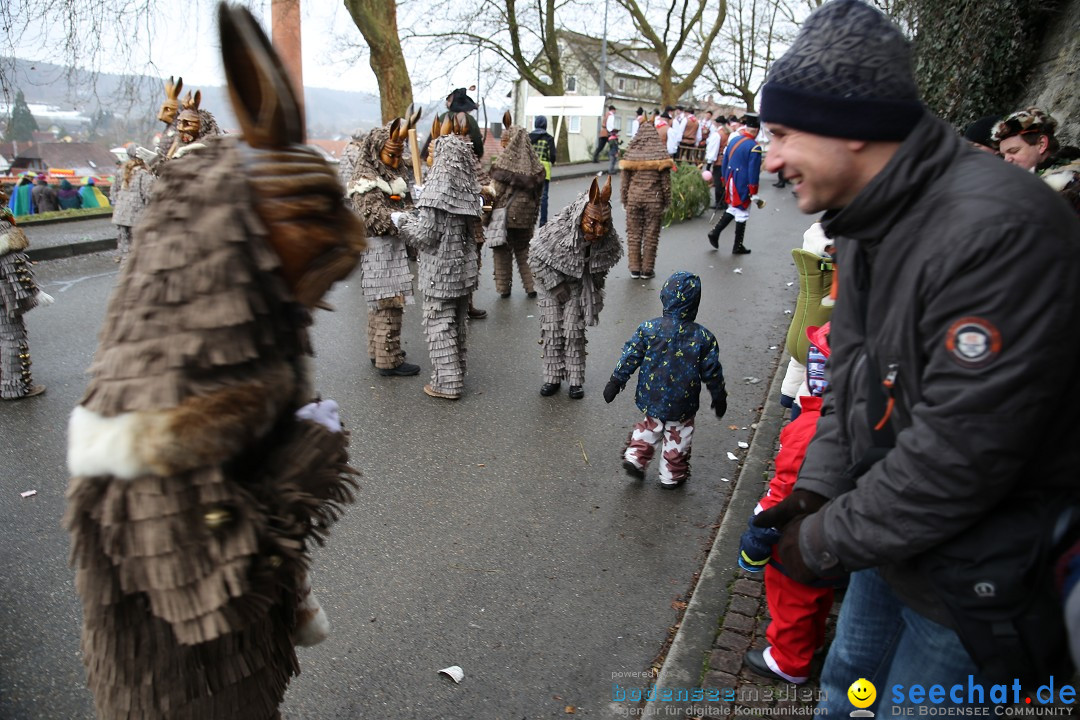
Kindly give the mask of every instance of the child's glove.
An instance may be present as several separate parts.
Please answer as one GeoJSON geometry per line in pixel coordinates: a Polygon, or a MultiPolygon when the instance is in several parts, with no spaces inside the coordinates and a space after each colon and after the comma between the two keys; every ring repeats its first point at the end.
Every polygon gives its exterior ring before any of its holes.
{"type": "Polygon", "coordinates": [[[763,528],[755,526],[753,515],[750,519],[748,529],[741,535],[738,563],[741,568],[750,572],[762,572],[771,559],[773,546],[780,540],[781,533],[773,528],[763,528]]]}
{"type": "Polygon", "coordinates": [[[610,404],[621,390],[622,386],[616,379],[610,379],[603,390],[603,395],[605,402],[610,404]]]}
{"type": "Polygon", "coordinates": [[[727,397],[726,392],[724,392],[714,397],[711,406],[714,410],[717,418],[721,418],[726,414],[727,408],[727,397]]]}

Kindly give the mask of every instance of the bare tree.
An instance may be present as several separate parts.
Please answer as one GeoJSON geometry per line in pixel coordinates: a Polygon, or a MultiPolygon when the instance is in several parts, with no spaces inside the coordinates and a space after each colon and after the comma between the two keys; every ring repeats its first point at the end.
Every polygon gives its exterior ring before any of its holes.
{"type": "Polygon", "coordinates": [[[704,74],[722,96],[736,99],[750,111],[756,111],[757,97],[770,64],[787,45],[794,33],[794,17],[804,3],[792,8],[783,0],[730,0],[728,21],[720,35],[719,51],[708,58],[704,74]]]}
{"type": "MultiPolygon", "coordinates": [[[[618,49],[614,53],[652,78],[658,84],[663,102],[672,105],[686,92],[692,90],[706,65],[713,43],[725,21],[727,13],[727,0],[719,0],[714,10],[709,7],[712,3],[708,0],[673,0],[668,3],[653,3],[649,0],[615,0],[629,15],[637,35],[657,61],[655,65],[646,61],[640,50],[618,49]],[[697,53],[694,63],[679,63],[688,56],[697,53]]],[[[628,46],[640,48],[640,43],[626,42],[628,46]]]]}
{"type": "Polygon", "coordinates": [[[344,4],[367,43],[369,50],[369,62],[379,84],[382,122],[389,122],[405,113],[413,101],[412,85],[399,37],[397,19],[397,4],[386,0],[344,0],[344,4]]]}

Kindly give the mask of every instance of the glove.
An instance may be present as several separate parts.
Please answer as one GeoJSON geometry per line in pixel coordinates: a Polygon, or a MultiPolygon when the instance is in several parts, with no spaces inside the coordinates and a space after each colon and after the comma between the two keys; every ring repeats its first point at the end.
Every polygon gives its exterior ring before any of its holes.
{"type": "Polygon", "coordinates": [[[762,528],[755,526],[751,517],[747,530],[741,535],[738,562],[740,567],[749,572],[762,572],[771,559],[773,546],[779,541],[782,533],[772,528],[762,528]]]}
{"type": "Polygon", "coordinates": [[[603,390],[603,395],[605,402],[610,404],[621,390],[622,386],[616,379],[610,379],[603,390]]]}
{"type": "Polygon", "coordinates": [[[158,156],[158,152],[140,146],[136,148],[136,156],[143,160],[146,164],[152,163],[158,156]]]}
{"type": "Polygon", "coordinates": [[[752,195],[751,199],[756,205],[760,209],[766,205],[765,200],[756,195],[752,195]]]}
{"type": "Polygon", "coordinates": [[[44,292],[39,290],[36,297],[38,304],[42,306],[52,305],[55,301],[52,296],[44,292]]]}
{"type": "MultiPolygon", "coordinates": [[[[793,520],[784,530],[775,548],[776,560],[783,568],[783,573],[795,581],[810,585],[821,578],[808,568],[802,556],[799,544],[799,532],[806,515],[801,515],[793,520]]],[[[763,512],[756,517],[760,518],[763,512]]],[[[780,508],[778,504],[774,509],[780,508]]],[[[813,495],[817,494],[807,493],[813,495]]]]}
{"type": "Polygon", "coordinates": [[[420,198],[424,188],[424,184],[414,184],[412,190],[411,194],[414,201],[418,200],[420,198]]]}
{"type": "Polygon", "coordinates": [[[727,408],[727,396],[725,391],[724,393],[713,398],[711,408],[714,409],[717,418],[721,418],[726,414],[727,408]]]}
{"type": "Polygon", "coordinates": [[[333,432],[341,432],[341,427],[338,404],[330,398],[310,403],[297,410],[295,414],[296,419],[308,420],[322,425],[333,432]]]}
{"type": "Polygon", "coordinates": [[[797,518],[816,512],[829,500],[823,496],[807,490],[795,489],[790,495],[778,504],[756,515],[752,522],[758,527],[770,527],[786,530],[786,526],[797,518]]]}
{"type": "Polygon", "coordinates": [[[395,226],[396,227],[400,228],[402,222],[405,216],[405,213],[397,211],[391,212],[390,217],[395,226]]]}

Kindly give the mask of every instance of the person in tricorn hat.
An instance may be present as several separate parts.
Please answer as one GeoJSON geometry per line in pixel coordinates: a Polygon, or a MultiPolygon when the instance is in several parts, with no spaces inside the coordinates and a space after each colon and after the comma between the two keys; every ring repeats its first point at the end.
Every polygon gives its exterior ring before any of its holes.
{"type": "Polygon", "coordinates": [[[712,248],[717,248],[720,233],[734,220],[736,225],[732,254],[748,254],[752,251],[744,246],[744,240],[751,202],[763,203],[757,197],[762,156],[762,150],[756,141],[760,126],[759,116],[754,113],[747,113],[741,120],[742,128],[729,139],[723,155],[720,176],[724,189],[724,196],[727,207],[721,219],[707,235],[712,248]]]}
{"type": "Polygon", "coordinates": [[[801,212],[823,216],[824,231],[837,247],[837,301],[831,319],[830,390],[791,496],[755,517],[755,525],[782,530],[775,552],[791,579],[808,582],[852,573],[822,674],[820,714],[849,715],[848,689],[856,678],[870,679],[880,691],[867,710],[885,718],[921,702],[917,690],[947,688],[934,703],[944,715],[947,707],[995,704],[992,687],[1027,688],[1069,676],[1067,638],[1051,570],[1056,531],[1067,530],[1078,499],[1076,469],[1080,463],[1080,426],[1060,408],[1062,391],[1080,371],[1080,223],[1042,180],[969,146],[949,124],[933,116],[920,101],[909,40],[878,9],[859,0],[832,0],[810,14],[789,50],[771,66],[761,94],[762,119],[773,137],[764,168],[791,178],[801,212]]]}

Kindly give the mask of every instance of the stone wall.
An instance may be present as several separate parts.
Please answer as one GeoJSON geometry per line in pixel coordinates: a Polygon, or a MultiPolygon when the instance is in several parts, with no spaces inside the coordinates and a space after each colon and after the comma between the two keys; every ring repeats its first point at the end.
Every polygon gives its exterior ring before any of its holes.
{"type": "Polygon", "coordinates": [[[1080,0],[1065,0],[1046,35],[1025,96],[1018,101],[1017,108],[1034,105],[1049,111],[1059,122],[1058,137],[1063,143],[1080,146],[1080,50],[1080,0]]]}

